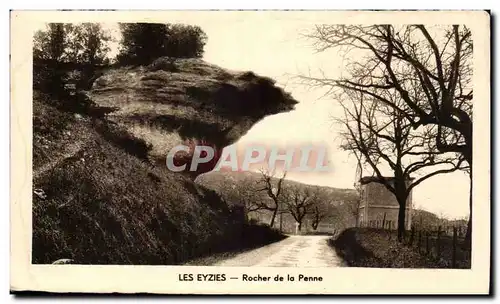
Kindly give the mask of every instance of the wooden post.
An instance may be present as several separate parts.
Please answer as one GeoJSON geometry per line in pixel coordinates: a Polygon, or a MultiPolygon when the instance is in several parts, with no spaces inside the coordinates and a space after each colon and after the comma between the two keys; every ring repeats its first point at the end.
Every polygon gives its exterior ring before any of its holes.
{"type": "Polygon", "coordinates": [[[457,240],[457,228],[455,227],[453,227],[453,236],[452,253],[452,268],[456,268],[456,258],[457,240]]]}
{"type": "Polygon", "coordinates": [[[441,243],[441,231],[442,227],[440,225],[438,228],[437,235],[436,252],[438,260],[440,258],[441,250],[440,241],[441,243]]]}

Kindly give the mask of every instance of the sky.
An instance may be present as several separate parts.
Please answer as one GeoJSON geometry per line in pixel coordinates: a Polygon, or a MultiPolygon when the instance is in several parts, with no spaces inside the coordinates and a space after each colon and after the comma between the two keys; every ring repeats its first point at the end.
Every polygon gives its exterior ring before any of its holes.
{"type": "MultiPolygon", "coordinates": [[[[325,96],[321,90],[311,88],[297,79],[298,75],[310,74],[315,75],[321,71],[330,78],[336,78],[342,74],[342,57],[334,51],[316,53],[309,40],[303,36],[313,28],[313,24],[290,18],[267,18],[259,14],[250,14],[242,18],[232,17],[216,19],[183,20],[183,23],[199,25],[205,32],[208,38],[203,59],[208,62],[230,70],[251,71],[274,79],[299,102],[294,111],[267,117],[253,126],[251,130],[235,144],[239,147],[251,143],[264,143],[284,145],[291,143],[316,142],[327,145],[328,156],[332,168],[331,172],[311,173],[289,173],[286,177],[303,183],[342,188],[352,188],[356,178],[356,159],[339,148],[339,127],[334,123],[334,119],[343,117],[337,102],[330,96],[325,96]]],[[[463,171],[435,176],[425,181],[413,190],[413,202],[415,207],[427,210],[447,218],[461,218],[468,217],[469,177],[463,171]]],[[[119,41],[119,32],[116,24],[105,24],[105,28],[113,33],[114,37],[119,41]]],[[[111,50],[116,53],[116,44],[111,50]]]]}

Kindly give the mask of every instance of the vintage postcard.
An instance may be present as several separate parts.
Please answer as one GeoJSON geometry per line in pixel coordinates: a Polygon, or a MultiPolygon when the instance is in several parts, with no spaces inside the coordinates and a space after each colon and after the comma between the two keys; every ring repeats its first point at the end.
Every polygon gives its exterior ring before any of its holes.
{"type": "Polygon", "coordinates": [[[489,294],[490,278],[490,14],[483,11],[11,11],[11,291],[184,294],[489,294]]]}

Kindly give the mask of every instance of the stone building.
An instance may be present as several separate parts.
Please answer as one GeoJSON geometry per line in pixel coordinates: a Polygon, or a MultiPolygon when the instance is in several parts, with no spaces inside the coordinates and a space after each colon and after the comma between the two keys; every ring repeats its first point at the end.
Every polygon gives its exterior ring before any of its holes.
{"type": "MultiPolygon", "coordinates": [[[[386,228],[393,229],[397,229],[399,205],[394,194],[387,189],[384,185],[376,181],[376,177],[362,177],[357,182],[356,187],[359,191],[361,196],[358,215],[358,225],[364,227],[381,227],[384,223],[386,228]]],[[[411,192],[407,199],[406,210],[406,215],[405,219],[406,225],[406,229],[411,229],[412,214],[413,207],[412,194],[411,192]]],[[[390,183],[394,183],[394,178],[390,177],[386,177],[386,180],[390,183]]]]}

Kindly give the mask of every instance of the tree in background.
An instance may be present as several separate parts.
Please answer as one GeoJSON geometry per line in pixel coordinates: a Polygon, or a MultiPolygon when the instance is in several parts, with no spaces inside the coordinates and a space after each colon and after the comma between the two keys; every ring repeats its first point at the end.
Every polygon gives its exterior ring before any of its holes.
{"type": "Polygon", "coordinates": [[[202,58],[204,51],[204,47],[207,41],[207,37],[203,30],[198,26],[178,24],[167,24],[167,29],[168,35],[166,38],[166,56],[178,58],[202,58]]]}
{"type": "Polygon", "coordinates": [[[165,56],[176,58],[194,58],[202,57],[203,53],[203,49],[207,40],[207,36],[199,26],[175,24],[137,23],[121,23],[120,27],[122,34],[121,49],[116,59],[123,64],[150,64],[154,59],[165,56]]]}
{"type": "MultiPolygon", "coordinates": [[[[342,134],[344,140],[342,148],[348,151],[353,151],[359,153],[364,163],[370,167],[374,173],[372,181],[384,185],[390,192],[394,194],[399,205],[398,224],[398,240],[403,241],[405,231],[407,200],[413,188],[429,178],[436,175],[455,171],[467,167],[462,165],[464,158],[456,155],[456,153],[444,153],[439,150],[433,138],[437,128],[431,125],[423,126],[421,130],[414,130],[409,120],[397,109],[368,96],[356,92],[346,91],[341,102],[346,117],[338,120],[343,124],[345,130],[342,134]],[[384,168],[390,168],[394,178],[388,179],[382,174],[384,168]]],[[[384,97],[403,111],[406,106],[397,95],[386,94],[384,97]]]]}
{"type": "Polygon", "coordinates": [[[64,56],[67,45],[64,24],[62,23],[51,23],[47,25],[45,30],[39,30],[34,34],[33,43],[33,86],[46,91],[58,92],[63,88],[63,83],[62,79],[64,74],[60,67],[64,56]]]}

